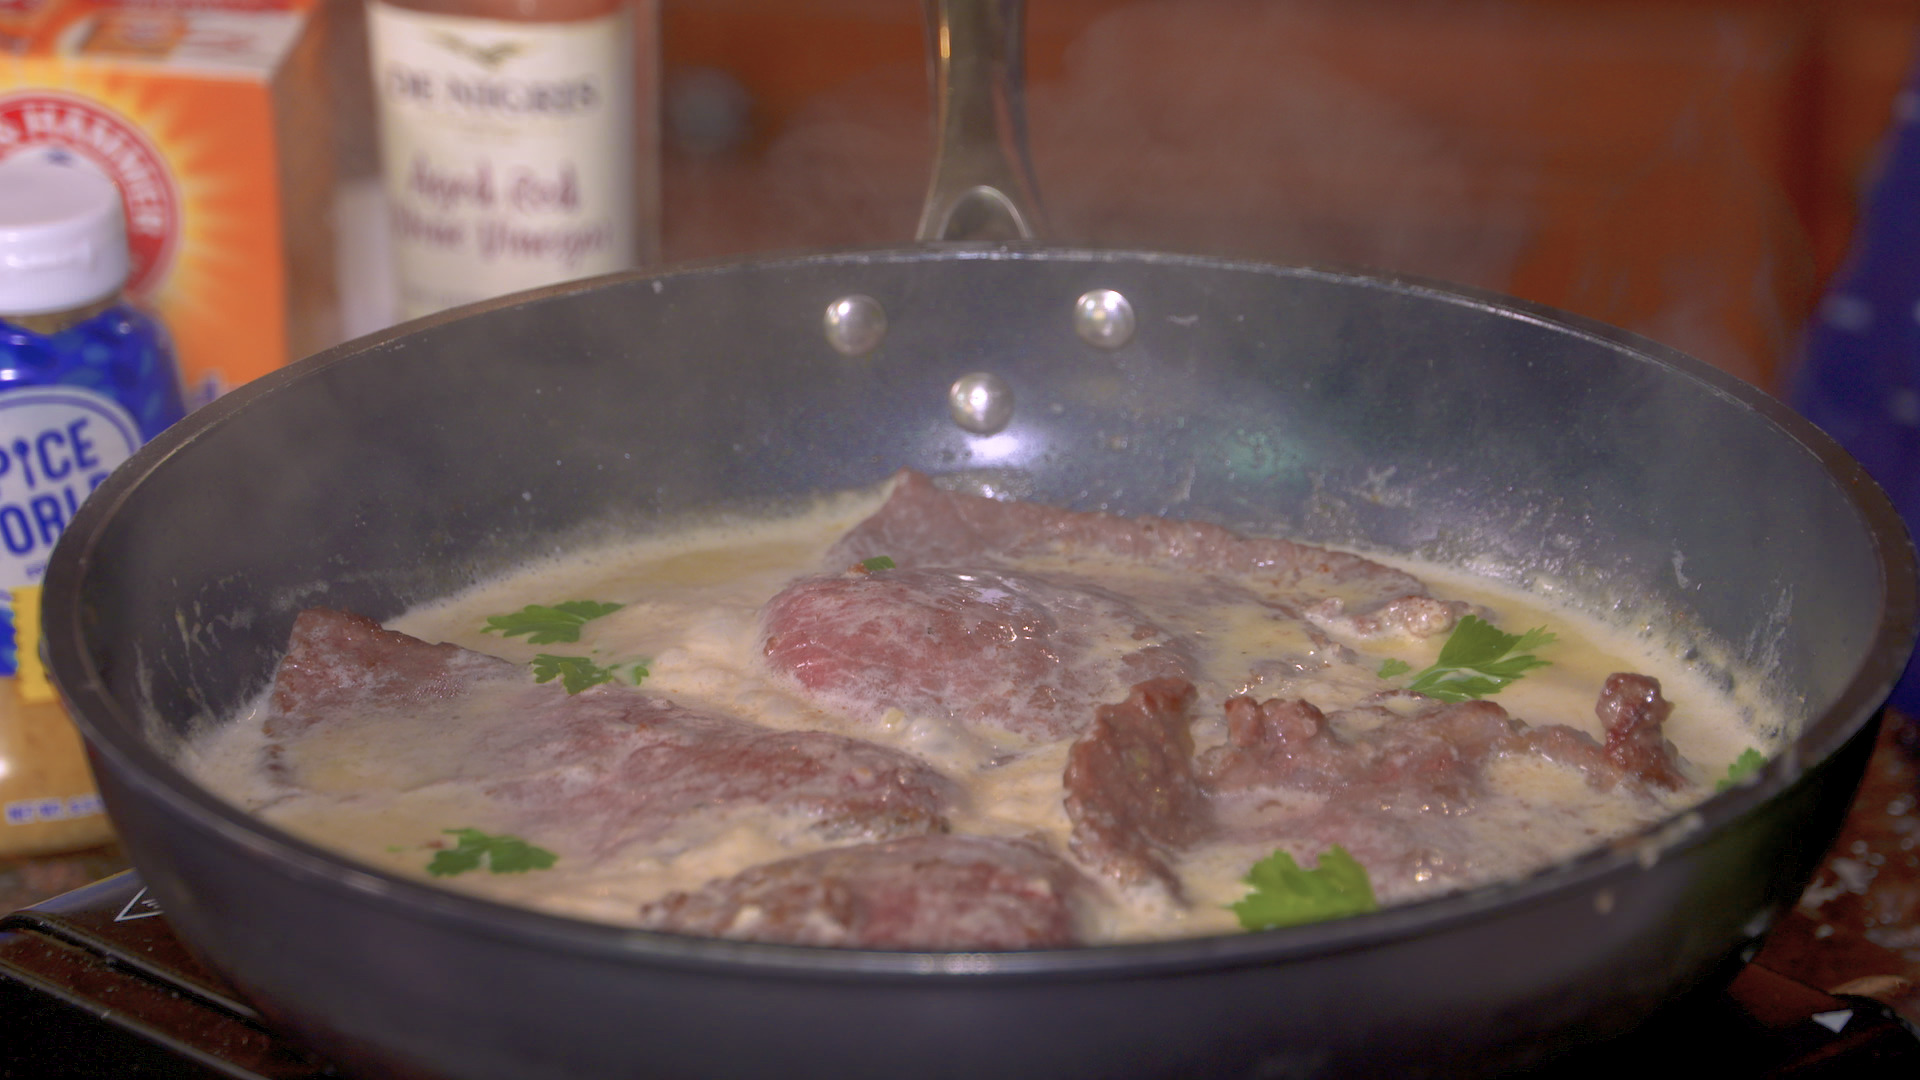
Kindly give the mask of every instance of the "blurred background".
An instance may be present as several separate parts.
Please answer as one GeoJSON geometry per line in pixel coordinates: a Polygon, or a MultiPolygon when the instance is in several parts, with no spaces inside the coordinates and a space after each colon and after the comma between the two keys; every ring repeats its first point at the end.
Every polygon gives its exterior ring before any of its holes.
{"type": "MultiPolygon", "coordinates": [[[[1779,393],[1821,289],[1840,265],[1914,49],[1920,6],[1901,0],[1029,0],[1027,37],[1032,154],[1055,240],[1378,267],[1500,290],[1637,330],[1779,393]]],[[[931,121],[921,5],[911,0],[660,0],[662,256],[669,261],[779,249],[897,242],[911,238],[931,159],[931,121]]],[[[373,162],[350,149],[347,171],[371,174],[373,162]]]]}
{"type": "MultiPolygon", "coordinates": [[[[1637,330],[1782,393],[1806,324],[1844,259],[1915,49],[1920,7],[1909,0],[1028,0],[1026,40],[1032,153],[1055,241],[1374,267],[1496,289],[1637,330]]],[[[364,6],[360,0],[0,0],[0,160],[9,156],[8,103],[47,89],[97,103],[151,140],[176,180],[182,217],[170,275],[135,284],[174,326],[193,398],[202,401],[263,369],[392,320],[364,6]],[[194,311],[261,282],[263,272],[287,282],[242,306],[271,312],[252,353],[232,357],[233,334],[195,326],[194,311]],[[242,229],[229,208],[264,188],[281,209],[242,229]],[[271,145],[277,172],[241,179],[239,166],[254,145],[271,145]],[[233,89],[242,80],[265,86],[265,106],[233,89]],[[215,287],[215,275],[245,261],[257,266],[215,287]]],[[[626,0],[639,17],[638,183],[659,221],[641,243],[667,262],[780,250],[903,242],[911,237],[932,159],[931,116],[921,0],[626,0]]],[[[403,0],[431,10],[570,9],[602,0],[403,0]]]]}

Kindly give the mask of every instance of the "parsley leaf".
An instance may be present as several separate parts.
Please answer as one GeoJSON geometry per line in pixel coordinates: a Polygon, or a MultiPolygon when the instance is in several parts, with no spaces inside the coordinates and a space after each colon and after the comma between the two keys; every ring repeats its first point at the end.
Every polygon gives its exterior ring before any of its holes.
{"type": "Polygon", "coordinates": [[[569,695],[577,694],[593,686],[614,681],[616,674],[615,668],[596,665],[589,657],[575,656],[562,656],[543,653],[536,655],[530,665],[537,683],[545,683],[559,677],[569,695]]]}
{"type": "Polygon", "coordinates": [[[1731,763],[1725,776],[1716,784],[1716,791],[1725,791],[1740,784],[1746,777],[1759,770],[1768,759],[1756,749],[1749,746],[1731,763]]]}
{"type": "Polygon", "coordinates": [[[568,694],[578,694],[590,686],[598,686],[603,682],[618,682],[623,673],[636,687],[652,673],[646,669],[652,659],[625,659],[602,665],[583,655],[554,655],[550,653],[536,653],[533,663],[527,666],[534,668],[534,682],[552,682],[558,677],[568,694]]]}
{"type": "Polygon", "coordinates": [[[1244,899],[1230,906],[1245,929],[1256,930],[1295,925],[1375,911],[1378,906],[1365,868],[1341,846],[1333,845],[1319,856],[1315,870],[1302,869],[1285,851],[1279,851],[1255,864],[1243,880],[1254,889],[1244,899]]]}
{"type": "MultiPolygon", "coordinates": [[[[1555,635],[1539,627],[1518,635],[1505,633],[1485,621],[1470,615],[1463,617],[1442,647],[1436,663],[1417,674],[1407,689],[1451,704],[1478,699],[1503,689],[1526,672],[1551,663],[1530,655],[1531,651],[1554,642],[1555,635]]],[[[1382,666],[1381,677],[1387,677],[1394,660],[1382,666]]],[[[1392,671],[1399,674],[1404,667],[1392,671]]]]}
{"type": "Polygon", "coordinates": [[[881,555],[862,560],[860,566],[869,572],[875,572],[883,570],[895,569],[897,564],[890,556],[881,555]]]}
{"type": "Polygon", "coordinates": [[[522,873],[530,870],[551,868],[557,860],[556,854],[509,835],[491,836],[477,829],[463,828],[442,830],[459,838],[454,848],[437,852],[426,868],[431,876],[452,876],[478,868],[484,859],[491,873],[522,873]]]}
{"type": "Polygon", "coordinates": [[[575,694],[596,685],[618,681],[623,676],[637,687],[650,675],[650,658],[643,658],[617,661],[604,665],[597,664],[588,656],[564,656],[543,653],[537,654],[529,665],[538,683],[545,683],[560,677],[569,695],[575,694]]]}
{"type": "Polygon", "coordinates": [[[566,601],[552,606],[530,605],[515,613],[488,617],[481,632],[497,632],[507,637],[526,634],[530,644],[542,644],[579,641],[582,625],[587,621],[610,614],[621,609],[623,604],[588,601],[566,601]]]}
{"type": "Polygon", "coordinates": [[[1384,679],[1400,675],[1412,670],[1411,665],[1405,661],[1397,658],[1390,658],[1383,662],[1377,673],[1378,677],[1384,679]]]}

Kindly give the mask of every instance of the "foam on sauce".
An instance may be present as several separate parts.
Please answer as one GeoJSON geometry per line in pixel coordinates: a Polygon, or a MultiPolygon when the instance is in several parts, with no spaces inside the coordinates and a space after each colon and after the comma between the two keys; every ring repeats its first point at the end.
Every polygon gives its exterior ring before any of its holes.
{"type": "MultiPolygon", "coordinates": [[[[875,508],[884,491],[826,500],[812,513],[648,537],[553,558],[395,619],[390,628],[523,663],[545,651],[648,664],[643,691],[775,728],[836,731],[913,753],[967,787],[968,800],[951,815],[954,832],[1005,836],[1042,835],[1056,852],[1066,852],[1070,828],[1060,789],[1069,741],[1037,745],[890,710],[879,724],[857,723],[815,704],[765,666],[758,647],[758,611],[795,576],[820,571],[828,546],[875,508]],[[481,631],[488,616],[580,598],[624,603],[622,610],[586,623],[577,645],[538,645],[481,631]]],[[[1653,823],[1712,793],[1714,780],[1749,746],[1771,756],[1782,722],[1763,702],[1737,699],[1673,648],[1454,570],[1371,557],[1417,574],[1441,597],[1469,601],[1509,632],[1543,625],[1558,637],[1541,655],[1551,661],[1492,698],[1512,715],[1533,724],[1562,723],[1604,738],[1593,704],[1608,673],[1633,670],[1657,677],[1674,708],[1665,733],[1690,765],[1689,784],[1670,794],[1595,790],[1577,770],[1528,755],[1499,759],[1487,770],[1488,789],[1467,811],[1435,818],[1462,856],[1389,872],[1369,867],[1381,903],[1403,902],[1522,875],[1653,823]]],[[[303,759],[332,761],[299,791],[277,784],[263,767],[262,708],[191,743],[182,763],[208,787],[281,827],[368,865],[425,880],[425,865],[449,828],[501,829],[500,814],[474,782],[433,782],[434,731],[383,723],[383,745],[303,746],[303,759]]],[[[469,873],[435,882],[494,899],[593,920],[630,924],[640,903],[824,845],[742,819],[694,844],[653,841],[594,858],[567,836],[526,837],[562,856],[552,869],[520,874],[469,873]]],[[[1445,637],[1341,641],[1361,656],[1308,675],[1281,670],[1250,680],[1259,663],[1315,651],[1297,624],[1270,619],[1255,605],[1195,607],[1177,614],[1202,645],[1194,737],[1201,750],[1226,738],[1220,702],[1234,694],[1301,697],[1328,711],[1355,706],[1382,687],[1372,673],[1390,656],[1419,669],[1433,662],[1445,637]]],[[[1191,903],[1181,908],[1152,893],[1108,891],[1093,938],[1114,940],[1239,931],[1228,905],[1245,895],[1244,874],[1277,845],[1217,843],[1187,853],[1177,864],[1191,903]]],[[[1021,569],[1162,585],[1155,597],[1177,595],[1176,572],[1150,570],[1105,555],[1020,560],[1021,569]]],[[[1316,846],[1305,838],[1278,843],[1306,865],[1318,856],[1316,846]]],[[[1301,810],[1317,797],[1300,793],[1301,810]]]]}

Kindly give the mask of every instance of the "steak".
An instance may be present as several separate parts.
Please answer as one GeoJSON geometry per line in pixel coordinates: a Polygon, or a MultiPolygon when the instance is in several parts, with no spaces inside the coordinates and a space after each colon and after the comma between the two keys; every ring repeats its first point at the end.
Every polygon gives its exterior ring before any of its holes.
{"type": "Polygon", "coordinates": [[[557,683],[538,684],[523,666],[454,646],[428,643],[381,627],[371,619],[335,611],[301,612],[275,679],[267,720],[269,769],[289,789],[351,795],[370,772],[391,790],[404,791],[440,782],[473,786],[493,800],[515,827],[533,836],[575,830],[595,854],[680,831],[718,828],[743,811],[770,813],[810,836],[836,841],[888,838],[946,830],[945,811],[959,799],[958,786],[918,759],[876,744],[831,733],[780,731],[685,706],[629,687],[604,684],[570,695],[557,683]],[[408,740],[379,761],[354,761],[346,778],[334,776],[325,751],[351,745],[369,725],[400,725],[408,740]]]}
{"type": "Polygon", "coordinates": [[[1192,669],[1185,643],[1160,629],[1122,599],[1099,589],[1060,583],[1043,576],[1009,571],[899,568],[873,572],[857,567],[843,574],[802,578],[773,597],[762,610],[763,651],[772,668],[785,672],[816,697],[861,720],[876,721],[891,707],[915,716],[949,719],[972,731],[1005,731],[1033,740],[1059,739],[1085,727],[1097,703],[1122,697],[1128,684],[1160,675],[1184,675],[1192,669]]]}
{"type": "Polygon", "coordinates": [[[1581,770],[1591,787],[1603,790],[1625,783],[1645,794],[1684,784],[1678,758],[1659,730],[1671,708],[1660,695],[1658,681],[1644,675],[1620,674],[1610,676],[1595,708],[1608,729],[1605,745],[1579,729],[1557,724],[1528,726],[1488,700],[1448,704],[1397,691],[1419,703],[1408,713],[1378,704],[1327,714],[1305,700],[1234,698],[1225,703],[1229,739],[1199,756],[1197,772],[1221,836],[1233,839],[1304,838],[1324,847],[1341,843],[1379,877],[1394,869],[1417,876],[1424,870],[1457,870],[1463,836],[1459,822],[1486,792],[1485,771],[1497,757],[1532,755],[1581,770]]]}
{"type": "Polygon", "coordinates": [[[1447,633],[1468,608],[1463,602],[1435,600],[1419,578],[1360,556],[1278,538],[1245,537],[1217,524],[1147,516],[1123,517],[1105,513],[1071,511],[1039,503],[999,500],[943,490],[923,474],[903,469],[883,507],[847,533],[829,553],[830,565],[845,565],[882,555],[902,566],[992,565],[995,560],[1074,551],[1097,551],[1146,564],[1193,571],[1249,573],[1271,590],[1267,598],[1305,613],[1307,617],[1330,628],[1370,638],[1396,632],[1421,638],[1447,633]]]}
{"type": "Polygon", "coordinates": [[[1230,689],[1250,689],[1298,673],[1357,662],[1353,652],[1327,635],[1328,630],[1358,638],[1425,637],[1448,632],[1468,605],[1432,598],[1418,578],[1358,556],[1280,539],[1243,537],[1215,524],[1072,511],[1035,503],[1001,501],[942,490],[921,473],[899,473],[885,504],[832,546],[828,564],[846,570],[794,581],[761,611],[762,648],[771,669],[786,674],[822,705],[873,722],[895,708],[911,716],[949,719],[970,730],[1006,731],[1032,741],[1076,737],[1084,732],[1098,705],[1123,701],[1130,685],[1159,677],[1197,679],[1208,610],[1221,604],[1254,604],[1273,620],[1298,626],[1301,652],[1255,659],[1230,689]],[[1177,586],[1146,578],[1095,582],[1072,573],[1073,558],[1087,555],[1193,572],[1177,586]],[[1060,556],[1061,570],[1012,569],[1012,559],[1060,556]],[[892,568],[869,569],[869,560],[891,559],[892,568]]]}
{"type": "Polygon", "coordinates": [[[1163,853],[1190,845],[1211,830],[1211,815],[1194,770],[1189,711],[1196,694],[1191,682],[1165,677],[1134,686],[1125,704],[1101,706],[1090,730],[1071,746],[1064,776],[1065,808],[1072,827],[1070,842],[1074,855],[1124,885],[1155,882],[1177,901],[1184,893],[1163,853]]]}
{"type": "Polygon", "coordinates": [[[1075,908],[1085,884],[1073,866],[1027,840],[951,835],[918,837],[827,850],[758,866],[692,891],[674,893],[640,908],[640,924],[647,929],[765,942],[878,949],[946,950],[1048,948],[1079,944],[1075,908]]]}

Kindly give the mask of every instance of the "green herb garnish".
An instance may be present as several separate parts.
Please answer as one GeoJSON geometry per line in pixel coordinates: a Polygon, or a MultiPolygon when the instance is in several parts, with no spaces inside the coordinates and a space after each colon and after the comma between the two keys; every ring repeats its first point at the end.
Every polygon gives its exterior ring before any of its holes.
{"type": "Polygon", "coordinates": [[[618,681],[624,673],[626,679],[637,686],[650,675],[650,659],[626,660],[603,665],[595,663],[590,657],[576,656],[565,656],[538,653],[529,665],[537,683],[545,683],[559,677],[569,695],[576,694],[592,686],[618,681]]]}
{"type": "Polygon", "coordinates": [[[537,683],[545,683],[559,677],[569,695],[580,693],[592,686],[615,681],[616,668],[596,664],[588,657],[555,655],[542,653],[536,655],[530,665],[537,683]]]}
{"type": "Polygon", "coordinates": [[[1716,791],[1725,791],[1739,784],[1747,777],[1765,765],[1767,757],[1754,748],[1748,747],[1729,765],[1726,776],[1717,783],[1716,791]]]}
{"type": "Polygon", "coordinates": [[[1254,889],[1245,898],[1230,906],[1246,930],[1257,930],[1301,924],[1375,911],[1378,906],[1365,868],[1341,846],[1333,845],[1319,856],[1315,870],[1302,869],[1286,851],[1279,851],[1255,864],[1243,880],[1254,889]]]}
{"type": "Polygon", "coordinates": [[[552,867],[558,858],[555,854],[511,835],[491,836],[477,829],[461,828],[442,831],[459,839],[455,848],[438,852],[426,867],[431,876],[452,876],[478,868],[484,859],[491,873],[518,873],[552,867]]]}
{"type": "Polygon", "coordinates": [[[488,617],[483,632],[498,632],[507,637],[526,634],[530,644],[542,644],[579,641],[582,625],[587,621],[610,614],[621,609],[623,604],[588,601],[566,601],[552,606],[530,605],[515,613],[488,617]]]}
{"type": "Polygon", "coordinates": [[[1378,678],[1386,679],[1394,677],[1412,670],[1411,665],[1405,661],[1397,658],[1390,658],[1383,662],[1377,673],[1378,678]]]}
{"type": "MultiPolygon", "coordinates": [[[[1444,645],[1435,664],[1418,673],[1406,689],[1453,704],[1478,699],[1501,690],[1528,671],[1550,663],[1531,655],[1531,651],[1554,642],[1555,635],[1539,627],[1518,635],[1503,633],[1490,623],[1470,615],[1462,618],[1444,645]]],[[[1408,665],[1392,668],[1396,661],[1388,660],[1379,671],[1382,678],[1402,673],[1408,665]]]]}
{"type": "Polygon", "coordinates": [[[869,572],[896,569],[896,563],[891,557],[882,555],[862,560],[860,566],[869,572]]]}

